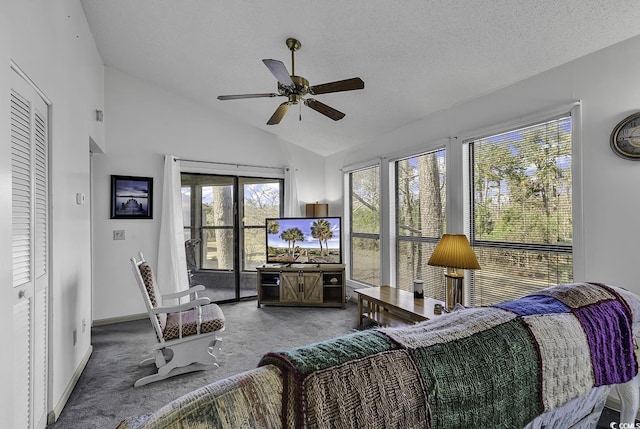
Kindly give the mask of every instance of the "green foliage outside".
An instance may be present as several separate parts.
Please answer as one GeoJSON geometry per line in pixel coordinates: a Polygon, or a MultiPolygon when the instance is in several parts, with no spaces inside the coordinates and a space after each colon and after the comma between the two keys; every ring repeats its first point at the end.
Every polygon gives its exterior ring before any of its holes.
{"type": "MultiPolygon", "coordinates": [[[[471,144],[472,184],[473,242],[482,269],[474,272],[473,295],[478,297],[476,304],[489,304],[521,295],[532,289],[541,288],[552,284],[572,281],[573,264],[571,255],[572,233],[571,118],[568,117],[477,140],[471,144]]],[[[425,288],[431,287],[430,295],[440,298],[443,287],[442,269],[427,266],[426,262],[446,227],[446,184],[445,155],[443,150],[396,161],[395,168],[397,260],[396,267],[398,287],[410,290],[412,279],[425,279],[425,288]]],[[[379,279],[379,193],[379,167],[373,167],[351,173],[352,277],[374,285],[379,279]]]]}
{"type": "Polygon", "coordinates": [[[571,202],[572,179],[571,174],[571,135],[570,118],[522,129],[518,132],[503,134],[474,142],[474,193],[475,239],[484,241],[519,242],[542,244],[561,244],[570,245],[572,241],[571,202]]]}
{"type": "MultiPolygon", "coordinates": [[[[185,220],[185,233],[190,236],[203,238],[199,252],[202,256],[200,268],[212,269],[233,270],[234,234],[234,226],[233,177],[193,174],[182,174],[183,199],[184,213],[190,217],[185,220]]],[[[266,261],[264,218],[280,217],[281,180],[254,178],[239,178],[240,194],[242,200],[241,209],[242,213],[241,226],[244,230],[242,236],[243,240],[241,244],[243,270],[252,270],[266,261]]]]}
{"type": "Polygon", "coordinates": [[[444,150],[440,150],[396,161],[396,219],[397,251],[396,266],[398,287],[413,292],[413,279],[424,280],[428,296],[443,299],[443,280],[442,269],[428,266],[426,263],[443,233],[446,225],[446,159],[444,150]]]}
{"type": "Polygon", "coordinates": [[[350,173],[350,180],[351,244],[351,279],[373,285],[380,285],[380,256],[379,235],[380,211],[379,200],[380,196],[379,173],[379,167],[375,166],[350,173]]]}
{"type": "Polygon", "coordinates": [[[490,137],[473,142],[473,206],[475,233],[475,247],[482,270],[475,273],[476,304],[483,305],[520,296],[532,288],[541,288],[554,284],[572,281],[573,262],[570,252],[572,237],[571,118],[561,119],[490,137]],[[562,249],[554,246],[564,246],[570,253],[562,253],[562,249]],[[491,286],[492,292],[483,293],[482,289],[491,286]],[[549,251],[540,251],[546,246],[549,251]]]}

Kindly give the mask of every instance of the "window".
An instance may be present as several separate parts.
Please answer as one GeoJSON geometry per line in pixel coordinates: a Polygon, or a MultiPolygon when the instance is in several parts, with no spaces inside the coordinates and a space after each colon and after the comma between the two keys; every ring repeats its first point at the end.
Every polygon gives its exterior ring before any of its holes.
{"type": "Polygon", "coordinates": [[[356,281],[373,285],[380,285],[380,209],[379,200],[380,192],[379,175],[380,177],[379,166],[375,166],[349,173],[350,217],[350,279],[356,281]]]}
{"type": "Polygon", "coordinates": [[[469,145],[471,187],[470,210],[470,240],[482,269],[472,271],[470,288],[472,304],[485,305],[519,297],[535,290],[555,284],[571,282],[573,278],[572,234],[572,189],[571,156],[572,146],[571,117],[565,116],[542,123],[471,141],[469,145]]]}
{"type": "Polygon", "coordinates": [[[414,279],[424,280],[426,296],[444,300],[444,278],[441,268],[427,266],[426,262],[437,244],[445,228],[446,198],[446,174],[445,149],[436,151],[399,160],[395,162],[396,226],[396,259],[397,287],[412,292],[414,279]]]}
{"type": "Polygon", "coordinates": [[[234,178],[229,176],[197,175],[182,174],[183,219],[185,228],[185,238],[201,239],[198,268],[232,271],[234,262],[234,209],[235,205],[234,194],[234,178]]]}
{"type": "Polygon", "coordinates": [[[242,241],[243,245],[242,254],[242,271],[255,271],[258,266],[266,262],[266,239],[265,218],[271,218],[280,217],[282,212],[281,205],[282,181],[270,179],[250,178],[240,178],[240,183],[243,200],[242,211],[242,241]]]}
{"type": "Polygon", "coordinates": [[[195,241],[187,243],[187,265],[194,282],[205,286],[211,299],[218,302],[239,299],[256,295],[256,267],[266,262],[265,218],[282,216],[282,196],[284,183],[282,179],[187,173],[181,173],[182,191],[182,205],[185,239],[195,241]]]}

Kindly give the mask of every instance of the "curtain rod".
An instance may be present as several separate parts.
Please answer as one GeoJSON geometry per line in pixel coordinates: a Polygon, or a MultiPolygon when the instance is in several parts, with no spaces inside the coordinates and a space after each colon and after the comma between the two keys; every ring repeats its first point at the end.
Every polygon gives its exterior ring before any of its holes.
{"type": "Polygon", "coordinates": [[[200,160],[195,160],[179,158],[175,158],[174,161],[184,161],[189,162],[202,163],[222,165],[240,167],[248,167],[259,168],[274,169],[288,171],[289,169],[288,167],[284,167],[264,166],[248,164],[234,163],[230,163],[210,161],[200,160]]]}

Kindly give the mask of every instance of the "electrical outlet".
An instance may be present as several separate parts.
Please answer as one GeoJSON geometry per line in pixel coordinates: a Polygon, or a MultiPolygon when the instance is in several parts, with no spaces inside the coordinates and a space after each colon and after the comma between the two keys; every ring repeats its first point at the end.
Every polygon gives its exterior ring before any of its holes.
{"type": "Polygon", "coordinates": [[[125,230],[113,230],[113,240],[125,240],[125,230]]]}

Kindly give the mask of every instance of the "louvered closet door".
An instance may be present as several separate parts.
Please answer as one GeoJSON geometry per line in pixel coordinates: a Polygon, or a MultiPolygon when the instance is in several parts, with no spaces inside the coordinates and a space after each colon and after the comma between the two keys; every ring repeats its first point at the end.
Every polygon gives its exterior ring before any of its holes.
{"type": "Polygon", "coordinates": [[[31,86],[18,75],[13,73],[10,106],[12,169],[12,226],[14,303],[13,308],[13,344],[14,428],[39,429],[46,427],[47,403],[47,384],[48,266],[48,144],[47,105],[31,86]]]}

